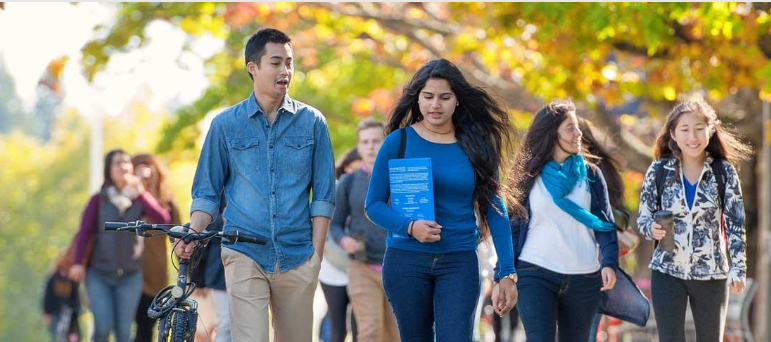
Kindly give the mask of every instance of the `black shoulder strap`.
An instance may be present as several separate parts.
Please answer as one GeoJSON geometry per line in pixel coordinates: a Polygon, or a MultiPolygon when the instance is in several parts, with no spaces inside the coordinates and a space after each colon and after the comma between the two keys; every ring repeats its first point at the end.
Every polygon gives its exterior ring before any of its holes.
{"type": "Polygon", "coordinates": [[[662,209],[662,205],[661,200],[664,187],[666,179],[666,169],[664,168],[665,160],[661,161],[654,166],[655,176],[655,181],[657,192],[657,198],[656,196],[657,203],[658,210],[662,209]]]}
{"type": "Polygon", "coordinates": [[[719,159],[714,159],[711,165],[712,170],[716,180],[718,189],[718,193],[720,200],[720,205],[722,209],[725,202],[726,182],[725,167],[723,162],[719,159]]]}
{"type": "Polygon", "coordinates": [[[400,132],[400,142],[398,154],[398,159],[403,159],[405,154],[406,146],[406,129],[401,127],[400,132]]]}

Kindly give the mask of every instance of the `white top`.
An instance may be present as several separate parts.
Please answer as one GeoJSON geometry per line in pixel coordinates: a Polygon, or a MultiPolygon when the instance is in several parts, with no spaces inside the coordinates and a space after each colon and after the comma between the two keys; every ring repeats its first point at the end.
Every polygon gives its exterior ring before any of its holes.
{"type": "Polygon", "coordinates": [[[347,286],[348,282],[348,277],[346,273],[338,269],[331,263],[324,258],[321,263],[319,274],[319,282],[324,283],[322,284],[333,286],[347,286]]]}
{"type": "MultiPolygon", "coordinates": [[[[538,175],[529,196],[531,212],[528,235],[520,255],[519,259],[561,274],[586,274],[595,272],[600,269],[599,250],[593,231],[559,208],[546,188],[541,176],[538,175]]],[[[591,206],[591,195],[588,180],[577,185],[567,198],[588,211],[591,206]]]]}

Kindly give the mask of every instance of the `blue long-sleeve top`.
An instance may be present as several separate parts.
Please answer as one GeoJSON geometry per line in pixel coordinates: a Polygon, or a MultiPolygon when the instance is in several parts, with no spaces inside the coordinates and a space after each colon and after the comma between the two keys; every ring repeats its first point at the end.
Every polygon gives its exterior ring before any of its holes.
{"type": "MultiPolygon", "coordinates": [[[[405,158],[430,158],[432,165],[436,223],[442,226],[439,242],[422,243],[407,234],[410,220],[392,208],[388,203],[390,192],[388,165],[389,160],[398,158],[400,135],[398,130],[388,135],[382,144],[373,167],[365,206],[367,215],[372,222],[388,231],[386,242],[387,248],[439,254],[451,252],[476,250],[478,244],[479,234],[474,210],[473,195],[475,184],[474,170],[468,157],[457,142],[448,144],[431,142],[421,137],[412,127],[407,127],[405,158]]],[[[484,210],[500,265],[497,276],[501,277],[515,272],[511,231],[508,222],[508,215],[501,198],[497,193],[492,199],[492,203],[484,210]]]]}

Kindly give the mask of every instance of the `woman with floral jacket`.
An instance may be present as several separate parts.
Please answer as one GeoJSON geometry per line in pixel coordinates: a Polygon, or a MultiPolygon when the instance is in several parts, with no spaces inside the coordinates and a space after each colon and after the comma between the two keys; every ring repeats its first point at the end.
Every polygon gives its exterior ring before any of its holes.
{"type": "Polygon", "coordinates": [[[687,302],[691,305],[698,341],[722,341],[729,288],[734,293],[743,292],[746,279],[746,248],[744,218],[744,208],[738,175],[733,165],[738,161],[746,158],[751,151],[733,135],[722,129],[715,110],[702,99],[684,101],[673,108],[656,142],[655,153],[656,159],[646,172],[639,205],[638,229],[644,237],[661,241],[668,232],[653,220],[655,212],[661,209],[670,210],[674,215],[674,251],[666,252],[658,243],[649,266],[652,270],[652,299],[660,342],[685,341],[684,325],[687,302]]]}

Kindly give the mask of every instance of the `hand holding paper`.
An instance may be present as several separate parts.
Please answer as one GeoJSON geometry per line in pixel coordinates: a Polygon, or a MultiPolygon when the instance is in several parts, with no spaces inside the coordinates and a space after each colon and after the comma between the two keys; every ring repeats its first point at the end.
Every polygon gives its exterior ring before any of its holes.
{"type": "Polygon", "coordinates": [[[412,232],[412,236],[422,243],[426,243],[435,242],[441,240],[441,226],[437,223],[433,221],[422,220],[418,220],[413,223],[412,232]]]}

